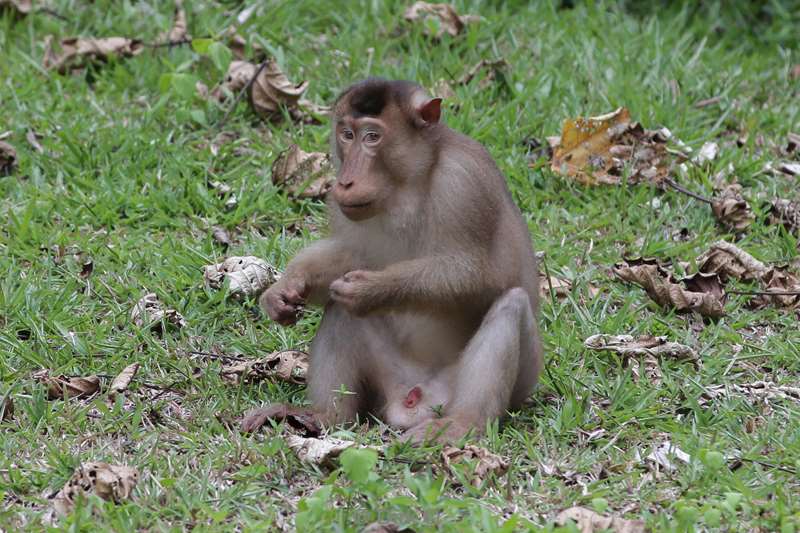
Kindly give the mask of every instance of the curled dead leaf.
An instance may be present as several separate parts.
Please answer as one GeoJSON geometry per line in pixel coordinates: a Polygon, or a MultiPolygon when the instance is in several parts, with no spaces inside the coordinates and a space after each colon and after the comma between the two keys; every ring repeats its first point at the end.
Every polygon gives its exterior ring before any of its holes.
{"type": "Polygon", "coordinates": [[[629,183],[643,182],[660,183],[667,177],[669,171],[666,144],[667,138],[659,131],[646,131],[637,122],[631,122],[628,109],[620,108],[608,114],[594,117],[569,119],[564,122],[560,141],[553,153],[550,166],[554,172],[570,177],[583,184],[620,184],[627,172],[629,183]]]}
{"type": "Polygon", "coordinates": [[[0,422],[4,422],[13,420],[14,416],[14,404],[13,400],[10,396],[6,396],[0,404],[0,422]]]}
{"type": "Polygon", "coordinates": [[[140,367],[140,363],[134,363],[125,367],[113,380],[110,386],[110,391],[117,393],[121,393],[128,389],[130,384],[138,371],[140,367]]]}
{"type": "Polygon", "coordinates": [[[214,241],[220,244],[226,248],[230,246],[232,240],[230,232],[226,229],[220,226],[214,226],[212,229],[212,237],[214,241]]]}
{"type": "Polygon", "coordinates": [[[275,379],[298,384],[305,384],[309,363],[308,353],[295,350],[285,350],[276,352],[264,357],[247,361],[239,361],[223,367],[220,373],[223,379],[233,384],[238,384],[242,382],[254,383],[268,379],[275,379]]]}
{"type": "Polygon", "coordinates": [[[717,143],[713,142],[705,142],[697,154],[692,160],[696,165],[703,165],[709,162],[715,160],[719,153],[719,147],[717,143]]]}
{"type": "Polygon", "coordinates": [[[406,9],[403,16],[406,22],[422,24],[424,35],[438,39],[446,33],[454,37],[465,31],[467,25],[481,20],[481,17],[472,15],[460,15],[452,5],[443,3],[431,3],[418,1],[406,9]]]}
{"type": "Polygon", "coordinates": [[[269,419],[277,423],[285,422],[289,427],[302,432],[303,437],[315,437],[319,435],[321,431],[321,426],[315,414],[312,410],[291,405],[290,404],[271,404],[265,407],[252,410],[245,414],[241,422],[242,432],[251,433],[256,431],[266,424],[269,419]]]}
{"type": "Polygon", "coordinates": [[[767,271],[767,266],[748,253],[736,246],[725,241],[717,241],[708,250],[696,259],[700,272],[718,274],[723,282],[727,282],[729,278],[745,281],[760,279],[767,271]]]}
{"type": "Polygon", "coordinates": [[[800,175],[800,163],[792,162],[788,162],[786,161],[779,163],[777,169],[781,172],[789,176],[796,176],[800,175]]]}
{"type": "Polygon", "coordinates": [[[62,375],[52,377],[46,369],[35,373],[33,377],[47,389],[47,396],[49,400],[77,398],[85,398],[91,396],[99,391],[100,385],[100,381],[98,377],[93,375],[85,377],[70,377],[62,375]]]}
{"type": "Polygon", "coordinates": [[[505,73],[511,67],[505,59],[501,58],[496,60],[491,60],[483,59],[476,64],[464,75],[456,82],[460,85],[467,85],[482,72],[486,72],[480,79],[478,87],[482,89],[487,87],[492,83],[504,79],[505,73]]]}
{"type": "Polygon", "coordinates": [[[289,195],[300,198],[323,198],[332,187],[335,180],[334,170],[326,154],[319,152],[305,152],[296,145],[292,146],[278,155],[271,168],[272,180],[273,184],[286,190],[289,195]]]}
{"type": "Polygon", "coordinates": [[[773,224],[779,224],[784,226],[787,231],[796,235],[800,235],[800,202],[792,201],[784,199],[776,199],[771,202],[769,208],[768,223],[773,224]]]}
{"type": "Polygon", "coordinates": [[[185,319],[176,309],[164,309],[156,294],[154,293],[148,293],[139,300],[131,310],[130,319],[136,326],[141,327],[149,326],[153,331],[162,332],[162,324],[179,328],[187,326],[185,319]]]}
{"type": "Polygon", "coordinates": [[[319,438],[307,438],[296,435],[288,435],[286,438],[287,445],[294,451],[300,461],[311,464],[318,465],[333,466],[334,461],[344,450],[357,445],[352,441],[344,440],[331,437],[319,438]]]}
{"type": "Polygon", "coordinates": [[[662,336],[640,335],[642,336],[620,335],[597,334],[591,336],[584,341],[584,346],[590,349],[598,351],[606,350],[615,352],[624,357],[633,357],[648,355],[680,359],[697,360],[698,356],[696,351],[691,347],[678,343],[669,341],[666,337],[662,336]]]}
{"type": "Polygon", "coordinates": [[[564,298],[568,296],[572,289],[572,285],[570,281],[558,278],[554,276],[548,276],[540,272],[539,275],[539,282],[540,296],[543,298],[550,297],[552,288],[552,294],[557,298],[564,298]]]}
{"type": "Polygon", "coordinates": [[[228,280],[228,293],[234,297],[246,297],[256,295],[263,291],[276,281],[279,276],[276,269],[263,260],[253,256],[234,256],[226,259],[220,263],[204,267],[204,279],[208,286],[215,289],[221,288],[225,281],[228,280]]]}
{"type": "Polygon", "coordinates": [[[741,194],[742,188],[738,183],[732,183],[720,191],[712,201],[711,205],[713,214],[720,223],[731,231],[742,232],[748,228],[755,220],[755,216],[752,211],[751,207],[741,194]]]}
{"type": "Polygon", "coordinates": [[[65,485],[56,495],[53,503],[56,510],[59,514],[66,515],[72,510],[75,500],[78,496],[92,493],[103,499],[117,504],[130,499],[139,477],[138,471],[134,468],[126,466],[114,465],[102,462],[87,462],[78,467],[65,485]]]}
{"type": "Polygon", "coordinates": [[[188,33],[188,25],[186,13],[183,7],[182,0],[176,0],[175,7],[173,27],[166,34],[161,40],[168,43],[178,43],[185,42],[191,39],[190,35],[188,33]]]}
{"type": "Polygon", "coordinates": [[[645,259],[627,259],[622,263],[616,264],[613,269],[614,275],[622,280],[640,285],[655,302],[664,307],[671,307],[680,312],[694,311],[706,317],[718,318],[724,315],[723,305],[725,296],[723,286],[718,275],[699,273],[682,279],[683,287],[674,278],[671,274],[653,260],[645,259]]]}
{"type": "MultiPolygon", "coordinates": [[[[243,61],[231,61],[225,80],[221,85],[231,93],[235,93],[245,88],[252,81],[249,90],[249,100],[252,108],[260,116],[268,120],[280,119],[283,106],[291,113],[298,114],[301,97],[308,87],[308,82],[304,81],[298,84],[291,83],[274,60],[270,59],[259,65],[243,61]]],[[[226,96],[223,90],[217,89],[213,94],[217,99],[224,100],[226,96]]]]}
{"type": "Polygon", "coordinates": [[[442,458],[445,465],[450,472],[454,475],[456,469],[455,465],[461,463],[467,463],[473,465],[468,477],[471,484],[476,487],[481,485],[491,473],[499,478],[508,471],[509,463],[506,459],[489,451],[484,448],[473,445],[467,445],[463,448],[448,446],[442,452],[442,458]]]}
{"type": "Polygon", "coordinates": [[[795,273],[790,271],[789,267],[780,267],[776,266],[768,269],[761,278],[761,282],[764,294],[758,294],[749,302],[749,306],[756,309],[761,309],[771,305],[778,307],[794,309],[800,309],[800,277],[795,273]]]}
{"type": "Polygon", "coordinates": [[[17,154],[15,148],[10,144],[4,141],[0,141],[0,176],[6,176],[11,174],[17,165],[17,154]]]}
{"type": "Polygon", "coordinates": [[[4,10],[9,11],[16,16],[23,16],[29,14],[33,8],[33,4],[32,0],[0,0],[0,12],[1,14],[4,10]]]}
{"type": "Polygon", "coordinates": [[[132,57],[142,52],[144,48],[141,41],[120,37],[98,38],[67,38],[60,41],[60,53],[56,53],[53,36],[46,36],[45,41],[45,50],[43,64],[44,68],[55,70],[63,74],[70,70],[80,69],[91,63],[106,62],[111,56],[132,57]]]}
{"type": "Polygon", "coordinates": [[[628,520],[620,517],[603,515],[587,508],[576,506],[565,510],[559,513],[554,521],[561,526],[565,526],[571,522],[575,524],[581,533],[590,533],[610,530],[614,533],[645,533],[645,522],[641,520],[628,520]]]}

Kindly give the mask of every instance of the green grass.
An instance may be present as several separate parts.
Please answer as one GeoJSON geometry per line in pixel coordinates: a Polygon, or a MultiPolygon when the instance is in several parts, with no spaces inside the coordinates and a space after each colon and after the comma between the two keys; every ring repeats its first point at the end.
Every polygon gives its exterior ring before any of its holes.
{"type": "MultiPolygon", "coordinates": [[[[411,79],[430,87],[441,78],[458,78],[480,59],[504,57],[511,65],[507,85],[456,87],[458,109],[446,108],[447,124],[485,143],[505,173],[550,272],[577,284],[571,298],[544,302],[541,316],[548,368],[531,404],[478,442],[512,461],[510,474],[476,489],[444,478],[437,449],[410,449],[391,440],[370,477],[304,466],[288,449],[279,430],[242,437],[233,421],[246,410],[267,401],[305,402],[303,388],[280,383],[229,386],[218,377],[219,363],[190,357],[189,350],[256,356],[309,344],[321,314],[315,309],[294,328],[281,328],[259,317],[254,300],[239,304],[203,287],[201,267],[227,255],[257,255],[282,268],[298,249],[316,238],[325,213],[321,202],[290,200],[271,184],[269,168],[277,153],[293,142],[308,150],[327,150],[328,125],[262,124],[241,104],[224,125],[236,138],[213,155],[208,147],[225,108],[158,90],[162,74],[192,73],[211,86],[221,77],[211,62],[186,47],[156,49],[69,77],[40,69],[44,36],[135,36],[151,42],[171,26],[172,3],[58,0],[51,5],[66,21],[41,13],[19,20],[0,14],[0,129],[19,152],[19,168],[0,180],[0,397],[13,397],[17,415],[0,426],[0,530],[146,530],[262,530],[272,528],[356,531],[374,519],[390,519],[420,531],[551,530],[556,513],[573,505],[600,506],[664,532],[711,528],[703,513],[720,509],[723,530],[794,531],[800,527],[800,407],[792,401],[759,402],[736,394],[703,404],[704,387],[766,380],[798,386],[800,365],[798,316],[783,310],[748,311],[743,295],[731,297],[718,323],[665,311],[651,304],[642,290],[612,280],[609,267],[625,253],[690,261],[724,235],[707,207],[683,195],[650,187],[584,188],[553,174],[544,160],[530,168],[523,139],[558,134],[565,117],[603,113],[623,105],[647,127],[665,126],[692,147],[714,139],[723,146],[719,159],[680,182],[709,196],[713,175],[731,163],[760,219],[738,244],[763,261],[786,262],[798,256],[798,238],[763,221],[761,201],[777,196],[797,199],[797,179],[759,173],[764,163],[778,160],[768,143],[780,144],[800,122],[800,81],[789,74],[798,62],[798,2],[761,2],[732,11],[711,2],[700,8],[665,2],[660,9],[607,4],[561,9],[546,2],[456,1],[459,11],[485,17],[464,35],[431,44],[418,29],[398,32],[405,2],[266,2],[239,32],[268,45],[292,80],[310,80],[309,99],[328,104],[343,87],[368,75],[411,79]],[[91,500],[65,519],[49,522],[50,500],[79,463],[91,459],[136,466],[141,474],[135,501],[117,506],[91,500]],[[702,355],[702,369],[677,361],[663,361],[659,386],[635,379],[618,358],[584,350],[583,339],[595,333],[658,334],[694,346],[702,355]],[[50,401],[31,375],[40,368],[71,375],[114,375],[134,360],[142,365],[129,402],[50,401]],[[150,290],[185,316],[189,327],[160,337],[129,322],[134,301],[150,290]],[[653,477],[642,458],[666,438],[694,457],[693,462],[653,477]],[[78,249],[93,259],[94,272],[83,280],[77,260],[53,261],[54,245],[78,249]],[[229,184],[240,200],[234,210],[205,185],[212,179],[229,184]],[[226,252],[209,235],[213,225],[228,227],[237,238],[226,252]],[[45,153],[34,151],[24,138],[29,129],[41,134],[45,153]],[[731,147],[729,130],[750,134],[744,148],[731,147]],[[720,452],[731,460],[718,469],[707,452],[720,452]],[[716,95],[720,104],[697,109],[693,103],[716,95]],[[149,402],[159,391],[145,383],[175,390],[149,402]],[[207,125],[192,118],[189,111],[202,111],[207,125]],[[588,283],[600,290],[590,298],[588,283]],[[674,238],[685,227],[688,239],[674,238]]],[[[195,37],[218,35],[231,24],[242,5],[211,1],[189,3],[189,30],[195,37]]],[[[381,444],[381,427],[343,428],[339,433],[366,444],[381,444]]]]}

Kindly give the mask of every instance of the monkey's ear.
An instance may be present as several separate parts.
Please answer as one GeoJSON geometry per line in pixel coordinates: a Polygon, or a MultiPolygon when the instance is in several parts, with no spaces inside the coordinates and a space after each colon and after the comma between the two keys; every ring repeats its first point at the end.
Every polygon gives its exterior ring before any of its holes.
{"type": "Polygon", "coordinates": [[[425,124],[434,124],[439,122],[441,114],[441,106],[442,98],[433,98],[422,104],[418,109],[419,116],[424,123],[425,124]]]}

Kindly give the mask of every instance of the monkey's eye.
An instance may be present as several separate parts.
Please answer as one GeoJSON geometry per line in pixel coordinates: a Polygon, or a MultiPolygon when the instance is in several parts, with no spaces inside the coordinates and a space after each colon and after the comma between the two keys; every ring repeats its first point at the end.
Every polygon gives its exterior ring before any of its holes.
{"type": "Polygon", "coordinates": [[[348,129],[343,129],[341,135],[342,139],[346,141],[352,141],[354,138],[354,132],[348,129]]]}
{"type": "Polygon", "coordinates": [[[373,144],[377,143],[380,139],[380,135],[376,132],[372,131],[370,131],[365,134],[363,139],[365,143],[369,144],[373,144]]]}

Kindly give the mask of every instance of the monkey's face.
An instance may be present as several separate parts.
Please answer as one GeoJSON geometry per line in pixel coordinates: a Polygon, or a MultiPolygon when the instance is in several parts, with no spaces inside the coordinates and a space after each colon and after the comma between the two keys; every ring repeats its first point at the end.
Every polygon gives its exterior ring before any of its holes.
{"type": "Polygon", "coordinates": [[[393,185],[385,158],[384,149],[388,142],[386,124],[378,117],[357,117],[345,116],[336,121],[335,134],[337,155],[340,163],[337,179],[332,192],[333,198],[342,212],[348,219],[356,221],[365,220],[382,212],[384,200],[391,195],[393,185]]]}

